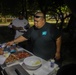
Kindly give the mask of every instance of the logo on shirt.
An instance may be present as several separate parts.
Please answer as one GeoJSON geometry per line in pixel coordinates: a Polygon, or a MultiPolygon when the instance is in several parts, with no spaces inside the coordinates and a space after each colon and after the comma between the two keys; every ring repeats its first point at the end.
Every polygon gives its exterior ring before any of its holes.
{"type": "Polygon", "coordinates": [[[47,31],[43,31],[42,34],[42,35],[46,35],[47,33],[47,31]]]}

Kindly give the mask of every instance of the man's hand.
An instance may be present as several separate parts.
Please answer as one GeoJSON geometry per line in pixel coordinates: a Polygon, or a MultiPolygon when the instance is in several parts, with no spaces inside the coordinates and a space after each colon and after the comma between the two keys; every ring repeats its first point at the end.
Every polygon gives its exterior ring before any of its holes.
{"type": "Polygon", "coordinates": [[[23,27],[17,27],[18,30],[23,30],[23,27]]]}
{"type": "Polygon", "coordinates": [[[12,28],[16,30],[23,30],[23,27],[17,27],[13,25],[12,24],[12,28]]]}
{"type": "Polygon", "coordinates": [[[56,60],[59,60],[60,58],[60,52],[56,52],[55,57],[56,60]]]}
{"type": "Polygon", "coordinates": [[[14,44],[14,41],[9,41],[11,42],[7,42],[6,45],[6,46],[10,46],[14,44]]]}

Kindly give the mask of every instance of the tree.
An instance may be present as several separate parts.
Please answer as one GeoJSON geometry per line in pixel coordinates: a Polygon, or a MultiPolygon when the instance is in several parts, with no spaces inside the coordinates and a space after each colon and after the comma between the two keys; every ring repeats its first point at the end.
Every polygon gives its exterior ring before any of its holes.
{"type": "Polygon", "coordinates": [[[64,0],[66,4],[70,9],[72,13],[70,20],[67,27],[68,30],[70,35],[70,39],[74,42],[76,41],[76,1],[74,0],[64,0]]]}
{"type": "Polygon", "coordinates": [[[63,17],[64,14],[62,10],[63,7],[64,9],[65,5],[63,0],[47,0],[49,1],[45,0],[44,1],[38,0],[11,0],[5,1],[7,0],[1,0],[1,3],[0,3],[2,7],[1,8],[1,13],[4,15],[8,15],[9,14],[13,16],[17,16],[19,11],[25,12],[23,13],[26,15],[26,19],[27,18],[38,10],[42,11],[45,15],[46,17],[46,14],[50,14],[48,13],[53,12],[53,15],[55,15],[55,18],[58,22],[58,20],[56,16],[58,16],[59,17],[61,21],[61,26],[60,24],[61,27],[60,28],[61,30],[63,25],[64,19],[64,15],[63,17]]]}

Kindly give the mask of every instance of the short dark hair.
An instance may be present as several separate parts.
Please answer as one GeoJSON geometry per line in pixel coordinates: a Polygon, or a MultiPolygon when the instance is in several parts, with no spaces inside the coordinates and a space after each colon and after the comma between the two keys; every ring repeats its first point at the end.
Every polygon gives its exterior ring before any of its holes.
{"type": "Polygon", "coordinates": [[[41,13],[42,14],[44,19],[45,19],[45,16],[43,12],[39,11],[35,13],[35,15],[41,13]]]}

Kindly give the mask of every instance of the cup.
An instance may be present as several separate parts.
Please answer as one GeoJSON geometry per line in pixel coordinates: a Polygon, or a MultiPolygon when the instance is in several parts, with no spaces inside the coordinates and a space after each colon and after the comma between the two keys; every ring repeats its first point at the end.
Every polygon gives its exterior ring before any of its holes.
{"type": "Polygon", "coordinates": [[[55,62],[55,60],[53,59],[51,59],[50,65],[53,69],[55,62]]]}

